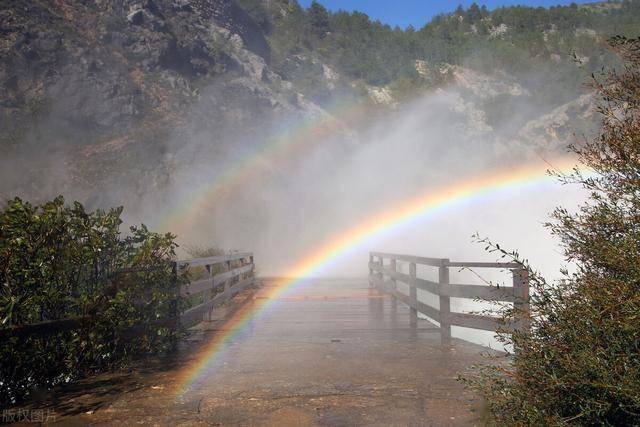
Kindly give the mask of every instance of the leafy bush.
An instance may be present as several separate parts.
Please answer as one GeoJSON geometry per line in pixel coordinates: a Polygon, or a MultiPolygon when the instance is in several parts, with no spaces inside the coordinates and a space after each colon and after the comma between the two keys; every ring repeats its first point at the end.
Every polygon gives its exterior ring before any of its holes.
{"type": "MultiPolygon", "coordinates": [[[[560,283],[550,284],[538,275],[532,274],[533,292],[531,296],[532,328],[530,332],[517,332],[512,335],[500,334],[502,340],[516,349],[508,364],[480,367],[465,380],[484,395],[488,406],[498,424],[541,425],[640,425],[640,39],[615,38],[610,43],[626,63],[622,72],[611,71],[594,80],[594,86],[601,96],[602,132],[598,139],[573,147],[583,165],[594,172],[594,176],[585,176],[579,171],[561,178],[566,182],[579,183],[591,193],[589,199],[574,215],[559,207],[554,214],[555,222],[548,225],[563,245],[566,258],[577,266],[574,273],[564,272],[566,278],[560,283]]],[[[504,314],[506,321],[522,313],[511,310],[504,314]]],[[[502,253],[518,260],[518,253],[502,253]]]]}
{"type": "Polygon", "coordinates": [[[68,318],[79,318],[81,328],[45,336],[33,335],[4,337],[0,346],[0,401],[6,403],[22,398],[35,387],[49,388],[93,372],[117,367],[127,363],[133,356],[167,350],[174,345],[177,333],[174,322],[177,311],[176,289],[185,277],[176,277],[172,261],[176,246],[173,235],[152,233],[145,226],[133,227],[125,237],[120,232],[122,208],[87,213],[78,202],[66,207],[62,196],[40,206],[34,206],[17,198],[8,202],[6,208],[0,214],[0,333],[17,326],[68,318]]]}

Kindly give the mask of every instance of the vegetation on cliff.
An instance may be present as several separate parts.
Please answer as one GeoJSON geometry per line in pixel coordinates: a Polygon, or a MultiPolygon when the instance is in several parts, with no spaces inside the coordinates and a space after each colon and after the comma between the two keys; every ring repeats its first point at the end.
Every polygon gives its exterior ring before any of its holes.
{"type": "Polygon", "coordinates": [[[576,68],[572,56],[581,58],[586,76],[613,61],[603,41],[614,35],[633,36],[637,34],[640,17],[640,1],[636,0],[543,8],[518,6],[501,8],[491,11],[474,3],[467,9],[459,7],[452,13],[439,15],[419,29],[393,27],[371,19],[362,12],[329,12],[318,2],[314,1],[308,9],[301,8],[296,2],[282,2],[277,6],[268,6],[258,0],[240,0],[253,14],[263,20],[272,13],[267,32],[273,51],[274,67],[281,68],[292,55],[313,53],[351,79],[361,79],[372,85],[388,85],[399,79],[418,76],[415,60],[425,60],[434,74],[442,64],[466,65],[491,74],[498,70],[520,77],[549,101],[559,104],[579,93],[582,78],[576,78],[576,68]]]}

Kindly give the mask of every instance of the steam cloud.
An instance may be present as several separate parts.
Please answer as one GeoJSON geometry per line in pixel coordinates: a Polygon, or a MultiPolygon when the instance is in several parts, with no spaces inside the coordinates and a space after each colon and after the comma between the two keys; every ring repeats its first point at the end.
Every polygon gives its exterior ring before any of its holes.
{"type": "MultiPolygon", "coordinates": [[[[489,128],[457,88],[450,89],[427,95],[388,114],[360,120],[358,133],[349,133],[336,124],[336,132],[304,132],[289,155],[262,150],[286,129],[296,127],[303,118],[289,115],[284,121],[281,114],[260,118],[249,131],[223,127],[224,123],[206,124],[213,97],[208,97],[190,111],[191,123],[177,131],[167,146],[162,165],[171,170],[172,176],[160,190],[140,194],[132,190],[137,183],[127,182],[123,176],[111,188],[95,189],[95,195],[69,190],[68,199],[78,198],[92,208],[124,203],[126,222],[143,222],[178,233],[181,245],[217,246],[224,249],[254,252],[259,274],[263,276],[281,276],[296,262],[325,242],[378,212],[389,210],[418,195],[485,174],[543,158],[551,162],[565,151],[557,146],[541,151],[515,138],[512,123],[505,119],[500,127],[489,128]],[[188,210],[193,201],[185,197],[261,152],[250,173],[240,178],[231,172],[227,187],[178,229],[172,229],[177,223],[164,221],[171,212],[188,210]]],[[[516,249],[547,277],[555,278],[563,260],[556,243],[543,226],[553,208],[562,205],[571,209],[584,197],[580,189],[556,184],[504,192],[447,209],[355,249],[319,274],[336,277],[364,277],[367,273],[368,251],[375,250],[467,261],[495,261],[496,256],[486,252],[470,238],[476,232],[501,243],[503,247],[516,249]]],[[[55,149],[41,156],[28,144],[2,160],[2,170],[14,178],[4,180],[3,191],[10,196],[15,177],[31,179],[35,170],[16,172],[16,165],[48,165],[49,186],[39,188],[52,198],[59,189],[54,183],[68,178],[67,155],[54,144],[55,149]]],[[[477,283],[479,279],[468,272],[451,271],[451,281],[455,283],[477,283]]],[[[504,283],[510,281],[505,272],[483,272],[484,279],[504,283]]],[[[467,332],[462,335],[469,339],[494,345],[488,334],[467,332]]],[[[452,301],[452,310],[478,309],[468,302],[452,301]]],[[[550,111],[524,105],[521,101],[522,108],[538,115],[550,111]]],[[[419,268],[418,274],[433,279],[433,272],[419,268]]]]}
{"type": "MultiPolygon", "coordinates": [[[[202,245],[214,243],[224,248],[254,251],[262,275],[281,275],[296,261],[325,241],[374,214],[398,206],[412,197],[484,174],[542,158],[553,164],[553,159],[565,153],[558,147],[552,147],[546,152],[539,152],[517,141],[505,138],[501,129],[477,132],[468,113],[460,110],[461,97],[454,89],[427,96],[382,119],[365,123],[357,141],[338,135],[307,136],[308,140],[295,142],[302,147],[291,157],[271,163],[268,154],[242,185],[235,185],[218,200],[212,200],[180,236],[181,242],[202,245]]],[[[559,204],[572,208],[582,197],[580,190],[558,184],[505,192],[446,210],[372,243],[372,247],[360,248],[321,274],[331,276],[361,276],[366,274],[367,251],[372,249],[462,260],[495,260],[495,255],[484,253],[482,246],[471,243],[471,235],[477,232],[498,241],[506,247],[516,248],[544,272],[551,274],[557,271],[562,259],[552,239],[542,225],[551,210],[559,204]]],[[[178,195],[204,184],[229,167],[222,158],[214,159],[206,155],[194,156],[190,153],[191,159],[207,159],[198,165],[192,163],[169,193],[178,195]]],[[[256,145],[267,144],[267,138],[261,141],[235,141],[224,156],[231,163],[250,156],[256,145]]],[[[179,196],[172,204],[181,204],[179,196]]]]}

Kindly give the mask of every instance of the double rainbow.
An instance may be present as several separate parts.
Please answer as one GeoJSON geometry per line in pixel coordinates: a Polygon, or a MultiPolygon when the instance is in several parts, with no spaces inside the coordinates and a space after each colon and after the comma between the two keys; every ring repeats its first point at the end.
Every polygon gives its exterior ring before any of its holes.
{"type": "MultiPolygon", "coordinates": [[[[413,222],[422,220],[437,213],[464,203],[474,202],[498,192],[513,189],[522,189],[555,180],[547,172],[549,164],[538,162],[501,171],[473,177],[462,182],[455,183],[435,191],[431,190],[391,209],[381,212],[363,220],[357,225],[329,238],[315,250],[303,257],[282,275],[291,279],[283,279],[272,288],[266,298],[258,300],[240,310],[228,320],[220,333],[204,346],[193,362],[181,373],[176,393],[180,395],[192,389],[201,380],[211,373],[216,362],[220,360],[225,351],[253,321],[257,320],[267,312],[278,298],[288,291],[303,283],[303,279],[316,275],[333,262],[357,248],[365,245],[376,238],[394,231],[413,222]]],[[[553,167],[556,171],[565,172],[571,170],[575,163],[573,159],[567,158],[554,162],[553,167]]]]}
{"type": "Polygon", "coordinates": [[[210,204],[219,201],[223,195],[249,182],[267,167],[276,167],[280,164],[285,164],[299,153],[309,155],[310,150],[320,144],[324,144],[333,140],[337,130],[346,130],[346,123],[357,120],[367,113],[367,105],[353,102],[341,102],[335,104],[328,113],[319,111],[307,119],[294,122],[290,127],[285,127],[263,144],[259,144],[250,152],[227,165],[223,170],[184,195],[183,199],[173,204],[175,208],[163,216],[156,224],[156,228],[179,234],[192,226],[198,219],[198,215],[208,211],[210,204]]]}

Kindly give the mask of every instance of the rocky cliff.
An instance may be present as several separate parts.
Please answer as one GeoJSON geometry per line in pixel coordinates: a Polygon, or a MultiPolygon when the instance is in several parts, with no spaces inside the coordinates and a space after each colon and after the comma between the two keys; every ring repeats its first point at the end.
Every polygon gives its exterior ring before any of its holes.
{"type": "Polygon", "coordinates": [[[362,104],[366,112],[357,118],[374,117],[401,109],[404,102],[417,95],[445,89],[455,94],[452,109],[470,135],[508,139],[517,138],[521,144],[550,148],[570,138],[570,123],[576,115],[589,122],[589,97],[554,108],[526,110],[529,94],[514,78],[501,71],[490,75],[463,67],[416,60],[416,78],[388,85],[374,86],[347,76],[313,52],[280,54],[276,65],[268,28],[270,22],[295,11],[287,0],[85,0],[4,0],[0,6],[0,154],[3,160],[0,176],[0,196],[20,195],[37,199],[63,193],[98,206],[118,204],[167,188],[178,170],[209,161],[231,150],[265,138],[280,125],[319,116],[339,133],[351,138],[350,124],[326,111],[336,100],[362,104]],[[256,3],[273,14],[259,19],[246,6],[256,3]],[[518,110],[527,111],[516,118],[510,112],[518,110]],[[499,120],[507,116],[511,124],[507,126],[499,120]]]}
{"type": "Polygon", "coordinates": [[[180,138],[209,131],[208,145],[216,147],[216,137],[222,138],[241,129],[243,134],[254,132],[268,116],[275,114],[304,114],[309,106],[297,102],[296,93],[269,68],[270,48],[260,28],[246,12],[231,0],[98,0],[83,2],[72,0],[7,0],[0,5],[0,131],[2,156],[17,159],[19,170],[3,164],[1,192],[46,197],[51,190],[47,184],[54,182],[58,191],[72,189],[77,193],[96,194],[95,188],[117,187],[121,183],[143,179],[138,191],[148,192],[151,187],[163,185],[170,177],[172,156],[180,149],[180,138]]]}

